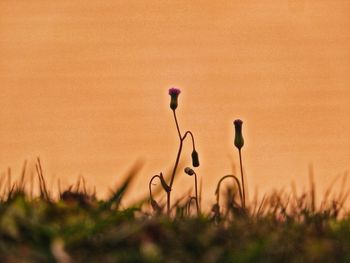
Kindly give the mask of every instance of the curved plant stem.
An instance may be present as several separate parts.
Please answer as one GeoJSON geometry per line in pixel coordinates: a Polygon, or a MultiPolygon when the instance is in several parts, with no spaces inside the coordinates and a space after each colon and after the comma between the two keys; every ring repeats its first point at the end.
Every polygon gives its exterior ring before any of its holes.
{"type": "Polygon", "coordinates": [[[154,175],[149,182],[149,190],[151,201],[153,199],[152,190],[151,188],[153,180],[156,178],[158,178],[160,181],[160,176],[158,175],[154,175]]]}
{"type": "Polygon", "coordinates": [[[241,201],[242,209],[243,207],[243,197],[242,192],[241,185],[237,177],[233,175],[228,175],[224,176],[219,180],[215,193],[217,197],[217,204],[219,205],[220,190],[221,182],[227,178],[233,178],[235,182],[237,185],[241,201]]]}
{"type": "Polygon", "coordinates": [[[193,150],[195,150],[195,144],[194,137],[191,131],[186,131],[186,132],[182,138],[182,140],[186,140],[185,139],[188,134],[190,134],[192,141],[193,150]]]}

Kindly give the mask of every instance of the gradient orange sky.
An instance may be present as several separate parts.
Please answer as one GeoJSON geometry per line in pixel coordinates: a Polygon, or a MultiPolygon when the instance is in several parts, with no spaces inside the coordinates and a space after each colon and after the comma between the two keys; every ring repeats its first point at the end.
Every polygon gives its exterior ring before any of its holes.
{"type": "MultiPolygon", "coordinates": [[[[102,193],[117,183],[137,158],[142,157],[145,164],[133,188],[134,192],[148,192],[146,183],[153,174],[169,170],[174,161],[178,147],[177,136],[169,105],[168,87],[176,86],[182,89],[179,101],[178,116],[183,131],[190,129],[194,132],[202,166],[197,170],[203,181],[205,190],[212,193],[219,177],[230,172],[232,159],[237,163],[237,155],[233,145],[233,120],[240,117],[244,122],[243,129],[246,143],[242,151],[250,191],[257,187],[263,190],[290,185],[292,179],[301,187],[307,186],[308,165],[313,164],[316,180],[322,189],[338,174],[342,174],[349,169],[350,151],[350,1],[333,0],[197,1],[67,1],[41,1],[0,1],[0,170],[5,172],[9,165],[18,173],[23,161],[40,155],[48,178],[60,177],[67,186],[81,174],[102,193]]],[[[188,189],[192,184],[192,179],[180,174],[174,188],[188,189]]],[[[190,142],[184,153],[184,161],[190,161],[190,142]]]]}

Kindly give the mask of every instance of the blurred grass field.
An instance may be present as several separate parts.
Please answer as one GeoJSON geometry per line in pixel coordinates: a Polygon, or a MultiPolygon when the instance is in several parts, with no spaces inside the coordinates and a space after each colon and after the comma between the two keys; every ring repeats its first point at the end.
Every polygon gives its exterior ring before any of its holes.
{"type": "MultiPolygon", "coordinates": [[[[325,193],[321,202],[315,203],[314,183],[309,191],[299,194],[282,191],[269,194],[260,199],[256,198],[247,203],[245,210],[239,205],[237,191],[231,186],[222,189],[220,204],[213,204],[213,209],[197,214],[194,203],[189,202],[188,195],[174,202],[170,217],[166,216],[165,205],[159,202],[157,209],[153,210],[148,197],[128,207],[122,205],[123,199],[137,171],[137,167],[132,168],[124,181],[106,200],[97,200],[95,192],[87,190],[84,179],[79,179],[76,184],[65,189],[60,189],[57,198],[47,187],[39,160],[36,175],[26,179],[25,170],[17,180],[11,180],[10,176],[1,178],[0,225],[0,262],[209,262],[350,262],[350,215],[344,205],[348,194],[344,189],[337,193],[332,193],[331,187],[325,193]],[[32,188],[35,183],[39,189],[39,194],[33,194],[32,188]]],[[[160,192],[153,197],[159,199],[160,192]]]]}

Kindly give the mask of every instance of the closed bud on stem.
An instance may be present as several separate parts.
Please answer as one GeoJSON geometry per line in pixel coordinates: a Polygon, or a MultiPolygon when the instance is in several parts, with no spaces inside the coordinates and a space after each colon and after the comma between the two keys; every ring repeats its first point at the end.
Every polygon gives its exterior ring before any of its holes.
{"type": "Polygon", "coordinates": [[[181,90],[173,87],[174,88],[169,89],[169,95],[171,96],[170,107],[173,111],[174,110],[177,108],[178,104],[178,96],[181,92],[181,90]]]}
{"type": "Polygon", "coordinates": [[[192,155],[191,153],[192,161],[192,166],[195,167],[199,167],[200,163],[199,164],[199,159],[198,154],[196,150],[193,150],[192,155]]]}
{"type": "Polygon", "coordinates": [[[160,173],[159,179],[160,177],[161,184],[163,188],[166,192],[170,192],[171,191],[171,187],[166,183],[162,173],[160,173]]]}
{"type": "Polygon", "coordinates": [[[186,167],[184,170],[186,174],[190,175],[191,177],[194,173],[194,170],[189,167],[186,167]]]}
{"type": "Polygon", "coordinates": [[[239,150],[243,147],[244,143],[244,141],[242,133],[242,124],[243,124],[242,120],[238,119],[234,121],[235,131],[235,135],[234,144],[239,150]]]}

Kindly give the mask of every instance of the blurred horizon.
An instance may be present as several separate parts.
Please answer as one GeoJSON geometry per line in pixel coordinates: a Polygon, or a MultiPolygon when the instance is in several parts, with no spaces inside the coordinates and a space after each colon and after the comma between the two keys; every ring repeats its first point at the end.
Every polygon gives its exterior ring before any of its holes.
{"type": "MultiPolygon", "coordinates": [[[[19,174],[24,160],[33,160],[39,155],[48,178],[62,178],[62,184],[67,186],[75,182],[82,174],[90,185],[95,185],[102,196],[118,183],[136,160],[141,159],[144,163],[131,192],[147,194],[148,181],[152,175],[170,170],[175,160],[178,145],[176,129],[169,106],[168,88],[175,86],[182,90],[177,111],[182,133],[190,129],[194,134],[201,164],[197,173],[202,177],[204,190],[211,199],[220,176],[231,173],[232,163],[238,165],[238,156],[233,144],[233,119],[243,119],[243,133],[245,140],[243,159],[250,196],[257,187],[260,192],[274,188],[289,187],[293,180],[300,189],[308,187],[309,165],[313,167],[316,184],[320,191],[325,189],[335,177],[349,172],[350,148],[350,29],[350,2],[341,0],[327,1],[305,0],[204,1],[200,3],[181,1],[168,2],[151,0],[147,4],[137,1],[63,1],[55,2],[39,0],[18,2],[0,1],[0,124],[0,174],[11,166],[14,174],[19,174]]],[[[179,171],[174,189],[180,194],[192,186],[192,180],[179,171]]],[[[183,154],[184,165],[190,165],[191,143],[187,141],[183,154]]]]}

